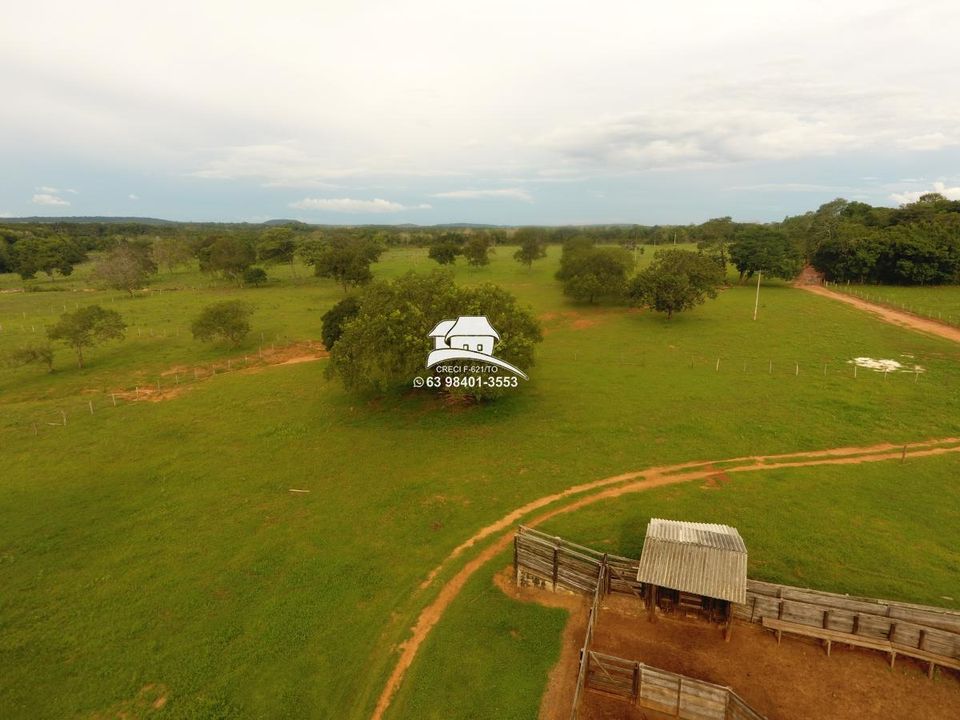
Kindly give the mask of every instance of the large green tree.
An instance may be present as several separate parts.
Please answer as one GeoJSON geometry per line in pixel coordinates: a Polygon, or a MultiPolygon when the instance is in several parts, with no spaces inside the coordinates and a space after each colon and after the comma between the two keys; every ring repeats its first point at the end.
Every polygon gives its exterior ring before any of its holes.
{"type": "Polygon", "coordinates": [[[91,305],[72,312],[64,313],[56,324],[47,328],[47,335],[51,340],[60,341],[73,348],[76,354],[78,367],[83,368],[83,349],[113,339],[123,339],[126,326],[121,317],[116,311],[104,308],[98,305],[91,305]]]}
{"type": "Polygon", "coordinates": [[[296,233],[292,228],[282,226],[270,228],[261,233],[257,246],[258,259],[267,264],[276,264],[285,263],[290,265],[292,273],[296,276],[295,255],[297,248],[296,233]]]}
{"type": "Polygon", "coordinates": [[[370,266],[378,260],[384,249],[378,241],[364,237],[355,237],[347,235],[336,235],[323,241],[316,241],[304,246],[303,255],[306,262],[313,267],[315,276],[333,279],[342,286],[345,292],[352,286],[356,287],[370,282],[373,276],[370,266]]]}
{"type": "MultiPolygon", "coordinates": [[[[349,390],[381,393],[410,387],[414,378],[432,375],[424,366],[433,345],[428,333],[442,320],[472,315],[485,315],[501,337],[494,350],[496,356],[525,370],[534,364],[534,345],[542,340],[540,326],[531,310],[520,306],[513,296],[498,286],[487,284],[466,288],[456,286],[448,273],[439,270],[425,275],[409,273],[391,282],[375,282],[363,289],[358,297],[359,309],[342,328],[342,333],[331,350],[331,361],[328,371],[338,376],[349,390]]],[[[454,388],[448,393],[485,400],[503,394],[503,389],[485,388],[454,388]]]]}
{"type": "Polygon", "coordinates": [[[633,255],[623,247],[606,247],[594,246],[591,241],[577,238],[565,243],[561,261],[561,266],[556,276],[563,284],[563,293],[581,302],[596,303],[602,300],[617,302],[623,299],[627,283],[627,279],[634,265],[633,255]]]}
{"type": "Polygon", "coordinates": [[[747,225],[739,230],[735,240],[729,247],[730,259],[739,272],[741,282],[759,271],[767,276],[790,280],[797,277],[804,265],[803,252],[781,228],[771,225],[747,225]]]}
{"type": "Polygon", "coordinates": [[[244,272],[256,261],[256,253],[252,243],[247,238],[229,235],[212,238],[202,244],[197,253],[200,263],[200,271],[218,274],[241,285],[244,272]]]}
{"type": "Polygon", "coordinates": [[[235,346],[239,345],[252,329],[249,320],[254,311],[253,307],[248,303],[236,300],[230,300],[206,306],[191,324],[191,330],[194,338],[203,341],[214,341],[220,339],[225,339],[235,346]]]}
{"type": "Polygon", "coordinates": [[[468,264],[475,267],[481,267],[489,264],[490,240],[486,235],[474,235],[467,240],[463,247],[463,254],[466,259],[468,264]]]}
{"type": "Polygon", "coordinates": [[[547,252],[547,232],[541,228],[526,227],[518,229],[514,236],[514,240],[519,246],[513,257],[519,262],[530,268],[533,262],[546,256],[547,252]]]}
{"type": "Polygon", "coordinates": [[[667,314],[667,319],[671,319],[673,314],[692,308],[717,295],[718,289],[724,280],[724,272],[716,259],[699,253],[684,250],[670,249],[656,253],[654,261],[630,282],[629,295],[633,304],[644,306],[667,314]]]}

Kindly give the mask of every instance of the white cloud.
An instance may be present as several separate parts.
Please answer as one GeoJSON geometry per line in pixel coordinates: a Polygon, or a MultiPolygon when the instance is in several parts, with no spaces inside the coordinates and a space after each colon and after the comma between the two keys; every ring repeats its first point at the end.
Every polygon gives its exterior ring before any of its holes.
{"type": "Polygon", "coordinates": [[[71,203],[56,195],[48,193],[40,193],[32,195],[32,203],[37,205],[52,206],[69,206],[71,203]]]}
{"type": "Polygon", "coordinates": [[[366,213],[381,214],[401,212],[407,210],[419,210],[432,208],[429,204],[421,204],[413,206],[406,206],[400,203],[378,198],[371,200],[363,200],[348,198],[306,198],[290,203],[291,208],[353,214],[366,213]]]}
{"type": "Polygon", "coordinates": [[[436,193],[432,194],[431,197],[460,200],[466,199],[506,198],[528,202],[532,202],[533,198],[528,191],[518,188],[507,188],[503,189],[471,190],[461,190],[436,193]]]}
{"type": "Polygon", "coordinates": [[[79,194],[77,190],[70,188],[60,188],[49,186],[40,186],[35,188],[37,192],[47,194],[52,194],[56,195],[64,193],[79,194]]]}
{"type": "Polygon", "coordinates": [[[901,205],[916,202],[923,195],[931,192],[940,194],[949,200],[960,200],[960,186],[954,187],[946,187],[945,183],[941,182],[934,182],[933,189],[920,190],[914,191],[907,191],[900,193],[894,193],[890,195],[890,199],[896,203],[901,205]]]}
{"type": "Polygon", "coordinates": [[[7,211],[0,211],[0,218],[9,218],[14,217],[14,216],[11,212],[7,211]]]}
{"type": "Polygon", "coordinates": [[[904,138],[897,143],[902,147],[909,150],[924,151],[933,151],[960,144],[956,138],[952,138],[941,132],[933,132],[904,138]]]}
{"type": "Polygon", "coordinates": [[[128,195],[128,199],[132,201],[136,201],[140,199],[140,198],[137,194],[131,193],[128,195]]]}

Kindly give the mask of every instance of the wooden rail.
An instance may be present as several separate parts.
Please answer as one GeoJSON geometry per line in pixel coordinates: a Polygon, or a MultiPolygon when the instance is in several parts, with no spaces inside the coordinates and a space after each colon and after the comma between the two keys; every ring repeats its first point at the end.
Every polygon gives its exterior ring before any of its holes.
{"type": "Polygon", "coordinates": [[[824,640],[827,655],[830,655],[832,643],[836,642],[854,646],[877,650],[889,654],[891,668],[893,667],[898,654],[929,662],[928,676],[932,678],[935,667],[940,666],[960,670],[960,661],[917,648],[886,640],[881,640],[823,628],[817,628],[805,625],[764,617],[762,621],[763,627],[775,631],[779,645],[783,632],[824,640]]]}
{"type": "Polygon", "coordinates": [[[585,687],[629,700],[641,707],[687,720],[764,720],[762,715],[749,706],[731,689],[610,655],[589,651],[587,655],[587,667],[585,687]]]}
{"type": "MultiPolygon", "coordinates": [[[[733,605],[733,616],[750,622],[763,623],[767,618],[809,628],[834,631],[862,639],[891,643],[908,648],[918,657],[929,661],[929,655],[956,661],[960,659],[960,613],[940,608],[849,596],[748,580],[746,605],[733,605]]],[[[952,667],[948,662],[937,662],[943,667],[952,667]]]]}

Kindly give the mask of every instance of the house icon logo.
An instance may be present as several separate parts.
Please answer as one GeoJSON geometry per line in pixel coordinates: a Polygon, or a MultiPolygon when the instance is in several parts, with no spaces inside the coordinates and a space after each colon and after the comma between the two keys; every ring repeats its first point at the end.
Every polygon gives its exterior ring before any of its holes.
{"type": "Polygon", "coordinates": [[[461,316],[455,320],[444,320],[438,323],[428,335],[434,342],[434,348],[428,356],[426,367],[430,368],[440,363],[456,360],[481,361],[508,370],[525,379],[529,378],[523,371],[511,364],[493,356],[493,346],[501,338],[485,316],[461,316]]]}

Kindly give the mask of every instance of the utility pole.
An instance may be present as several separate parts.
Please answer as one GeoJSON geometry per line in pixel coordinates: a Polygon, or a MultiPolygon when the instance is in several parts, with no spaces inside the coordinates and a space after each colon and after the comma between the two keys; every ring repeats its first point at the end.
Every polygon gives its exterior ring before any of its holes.
{"type": "Polygon", "coordinates": [[[760,282],[762,273],[762,269],[758,271],[757,290],[756,288],[755,306],[753,316],[754,322],[757,318],[759,300],[760,282]]]}

